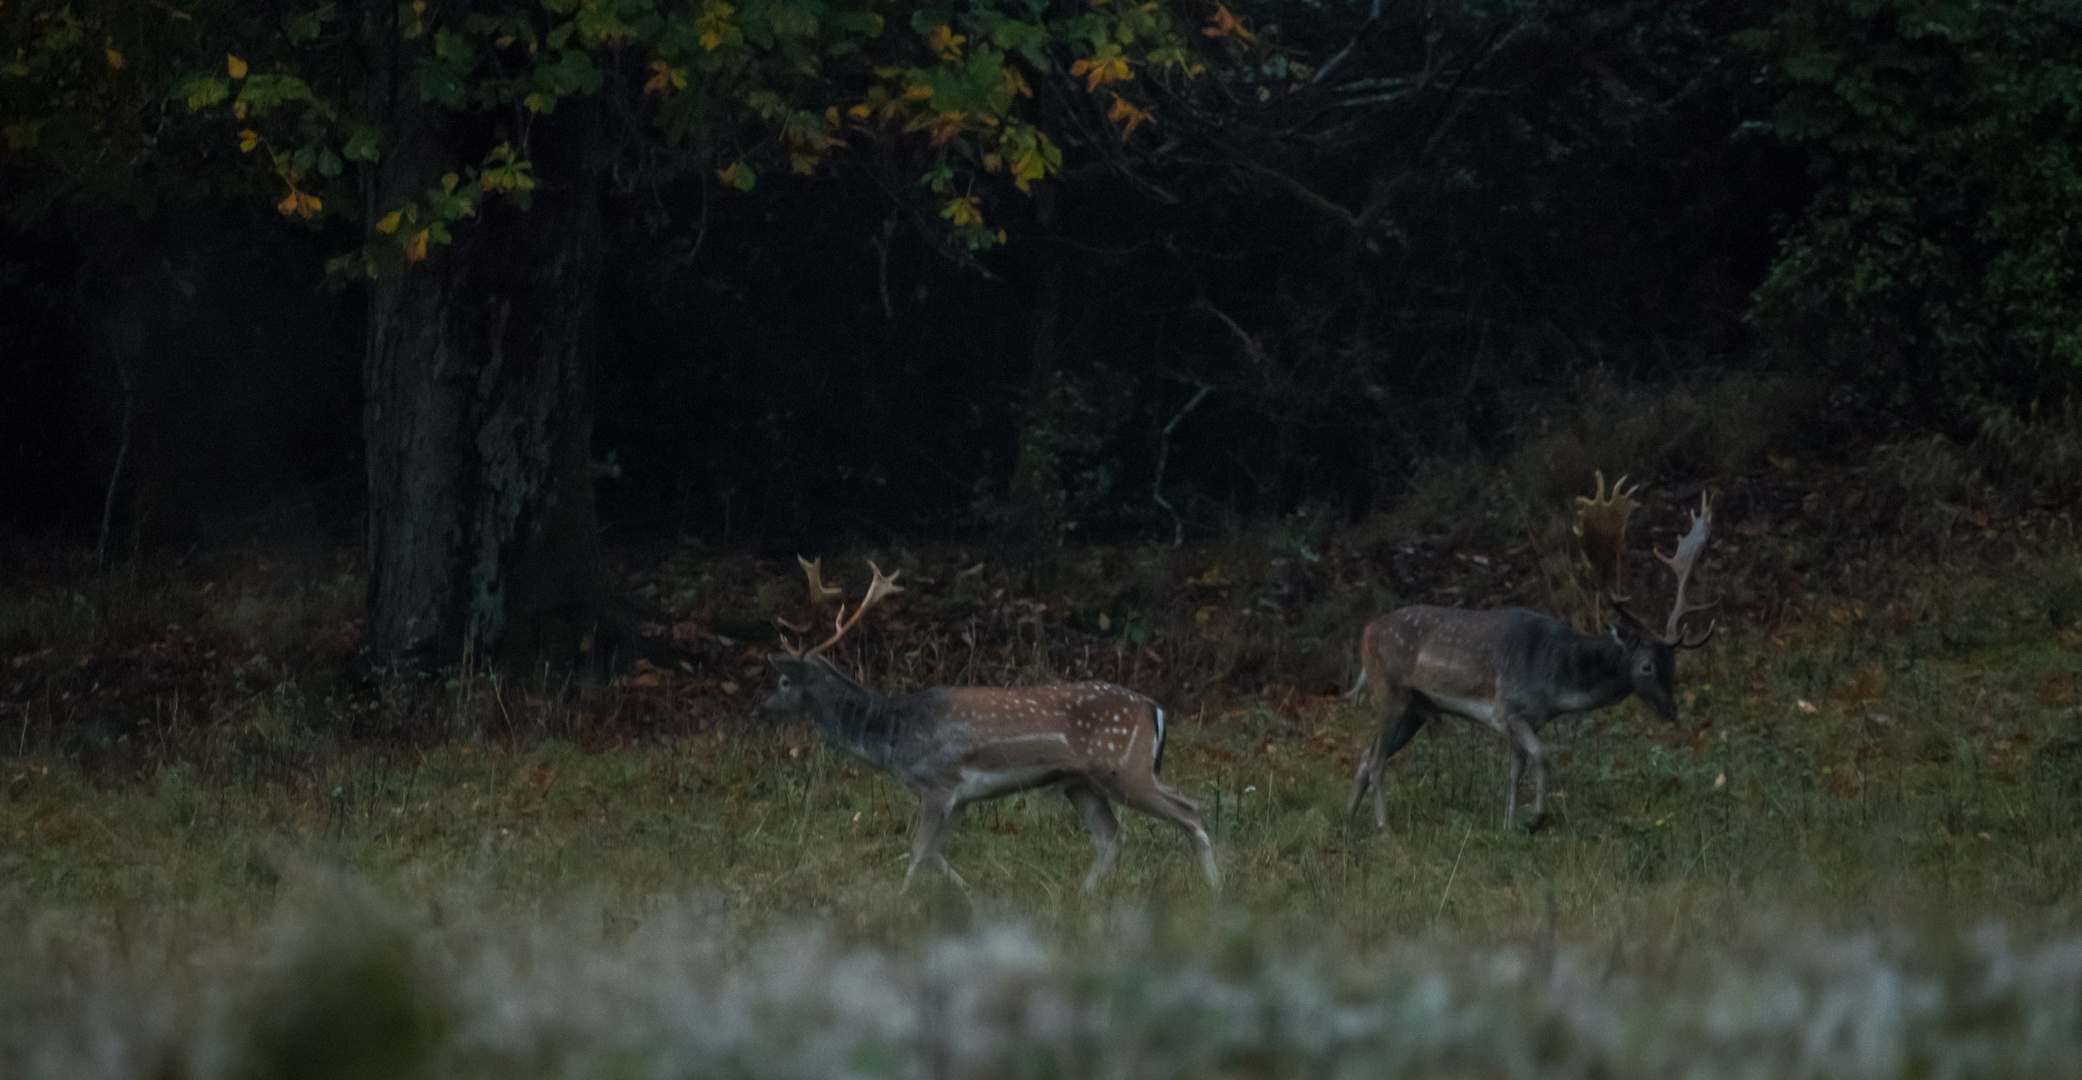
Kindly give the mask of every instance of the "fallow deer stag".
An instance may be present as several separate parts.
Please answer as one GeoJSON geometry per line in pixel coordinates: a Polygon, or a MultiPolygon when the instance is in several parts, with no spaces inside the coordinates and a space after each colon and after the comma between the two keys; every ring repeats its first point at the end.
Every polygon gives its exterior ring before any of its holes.
{"type": "MultiPolygon", "coordinates": [[[[958,884],[963,883],[937,849],[968,803],[1052,785],[1067,797],[1093,835],[1097,853],[1083,884],[1093,890],[1113,866],[1123,835],[1111,804],[1122,803],[1178,826],[1191,841],[1210,886],[1220,886],[1215,860],[1195,803],[1158,781],[1166,739],[1166,712],[1147,697],[1107,683],[1087,682],[1014,689],[939,687],[890,698],[864,688],[821,655],[849,631],[872,604],[900,589],[871,562],[874,577],[864,599],[849,620],[841,604],[831,637],[815,647],[769,656],[781,675],[779,689],[761,707],[765,712],[808,713],[827,743],[895,777],[918,797],[921,809],[903,885],[907,888],[920,865],[933,862],[958,884]]],[[[800,560],[818,602],[838,593],[822,585],[819,562],[800,560]]]]}
{"type": "Polygon", "coordinates": [[[1387,829],[1383,773],[1387,763],[1435,713],[1450,713],[1485,724],[1504,738],[1511,754],[1504,824],[1513,824],[1519,779],[1530,760],[1535,785],[1534,824],[1543,817],[1548,754],[1537,733],[1556,716],[1598,709],[1637,695],[1665,724],[1677,724],[1674,673],[1677,650],[1699,648],[1713,635],[1713,623],[1695,638],[1681,629],[1682,619],[1711,605],[1689,606],[1684,598],[1689,576],[1706,542],[1713,518],[1705,496],[1673,555],[1655,554],[1675,575],[1675,599],[1665,626],[1658,631],[1628,610],[1623,584],[1626,525],[1636,503],[1622,478],[1607,497],[1601,474],[1596,498],[1580,498],[1577,530],[1601,592],[1612,600],[1614,618],[1608,635],[1583,634],[1555,617],[1526,609],[1472,610],[1415,605],[1370,621],[1362,636],[1362,674],[1354,692],[1370,686],[1381,726],[1362,757],[1347,807],[1348,817],[1372,787],[1377,827],[1387,829]]]}

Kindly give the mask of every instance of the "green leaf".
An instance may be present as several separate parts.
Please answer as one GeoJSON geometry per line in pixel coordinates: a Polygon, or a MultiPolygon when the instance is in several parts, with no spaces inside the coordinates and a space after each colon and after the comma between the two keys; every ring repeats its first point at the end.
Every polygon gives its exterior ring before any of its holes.
{"type": "Polygon", "coordinates": [[[373,125],[357,124],[352,129],[341,153],[346,159],[373,163],[379,160],[381,131],[373,125]]]}
{"type": "Polygon", "coordinates": [[[315,8],[286,15],[283,20],[284,35],[294,44],[304,44],[316,39],[322,31],[324,23],[331,21],[336,17],[336,4],[329,2],[315,8]]]}
{"type": "Polygon", "coordinates": [[[224,78],[211,74],[196,74],[189,77],[176,85],[173,96],[178,99],[184,100],[191,110],[198,110],[223,102],[229,95],[229,84],[224,78]]]}
{"type": "Polygon", "coordinates": [[[431,57],[422,56],[413,73],[423,101],[436,102],[455,109],[460,109],[465,105],[466,91],[464,83],[450,66],[431,57]]]}
{"type": "Polygon", "coordinates": [[[456,69],[459,75],[467,74],[475,65],[475,45],[468,37],[444,27],[435,32],[435,55],[456,69]]]}
{"type": "Polygon", "coordinates": [[[252,74],[244,80],[238,99],[249,111],[262,112],[287,103],[307,103],[313,101],[313,94],[307,83],[293,75],[277,73],[252,74]]]}

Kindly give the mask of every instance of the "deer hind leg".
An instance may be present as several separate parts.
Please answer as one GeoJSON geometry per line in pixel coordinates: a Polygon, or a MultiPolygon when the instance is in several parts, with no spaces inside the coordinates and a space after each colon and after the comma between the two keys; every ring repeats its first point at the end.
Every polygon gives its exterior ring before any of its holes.
{"type": "Polygon", "coordinates": [[[1430,718],[1409,692],[1403,691],[1384,718],[1376,739],[1362,759],[1346,811],[1348,817],[1355,811],[1369,788],[1373,791],[1377,829],[1385,831],[1387,827],[1384,775],[1387,762],[1405,746],[1430,718]]]}
{"type": "MultiPolygon", "coordinates": [[[[1402,698],[1406,703],[1406,694],[1399,694],[1393,686],[1384,683],[1376,693],[1377,698],[1388,699],[1379,725],[1364,749],[1347,804],[1346,816],[1350,817],[1357,809],[1369,788],[1377,785],[1380,765],[1384,761],[1381,751],[1387,737],[1390,719],[1396,715],[1397,698],[1402,698]]],[[[1348,696],[1355,694],[1370,680],[1363,666],[1360,679],[1348,696]]]]}
{"type": "Polygon", "coordinates": [[[1507,830],[1511,828],[1514,820],[1517,791],[1524,768],[1526,757],[1525,751],[1514,741],[1509,748],[1509,765],[1506,796],[1506,810],[1504,824],[1507,830]]]}
{"type": "Polygon", "coordinates": [[[938,851],[939,844],[959,817],[960,805],[951,794],[927,793],[921,797],[921,814],[919,824],[914,834],[911,853],[902,888],[907,891],[914,875],[921,864],[931,863],[937,865],[956,885],[966,888],[966,884],[938,851]]]}
{"type": "Polygon", "coordinates": [[[1063,792],[1076,809],[1093,836],[1096,852],[1094,860],[1084,880],[1084,890],[1092,892],[1110,871],[1120,851],[1122,830],[1106,796],[1096,788],[1085,782],[1072,782],[1063,787],[1063,792]]]}
{"type": "Polygon", "coordinates": [[[1211,888],[1220,890],[1220,878],[1209,839],[1200,819],[1197,804],[1152,778],[1147,785],[1137,785],[1132,789],[1117,793],[1119,801],[1142,812],[1174,824],[1185,833],[1196,852],[1203,872],[1211,888]]]}

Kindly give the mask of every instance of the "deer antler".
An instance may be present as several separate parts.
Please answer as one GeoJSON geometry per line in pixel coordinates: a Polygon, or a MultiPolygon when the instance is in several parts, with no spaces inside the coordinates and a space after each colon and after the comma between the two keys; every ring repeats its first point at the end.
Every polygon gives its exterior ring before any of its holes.
{"type": "Polygon", "coordinates": [[[1662,638],[1665,644],[1680,644],[1683,648],[1696,648],[1704,644],[1712,635],[1718,623],[1709,623],[1708,629],[1695,640],[1680,633],[1680,622],[1685,616],[1708,609],[1714,605],[1688,605],[1685,596],[1689,575],[1706,543],[1712,523],[1712,511],[1707,496],[1702,493],[1700,509],[1692,513],[1692,523],[1687,533],[1681,537],[1673,554],[1668,557],[1656,550],[1656,557],[1671,569],[1676,578],[1675,600],[1662,638]]]}
{"type": "MultiPolygon", "coordinates": [[[[834,620],[835,633],[823,643],[808,649],[795,646],[785,634],[781,635],[782,648],[790,658],[800,659],[816,655],[838,641],[860,618],[868,608],[888,594],[904,591],[893,583],[901,571],[886,576],[870,561],[873,579],[868,592],[850,620],[845,618],[845,604],[841,604],[834,620]]],[[[805,574],[813,603],[819,604],[842,595],[842,589],[825,585],[822,580],[821,559],[809,560],[798,555],[798,561],[805,574]]],[[[798,625],[776,617],[775,622],[783,629],[800,635],[808,631],[808,625],[798,625]]]]}
{"type": "Polygon", "coordinates": [[[1574,530],[1581,541],[1584,556],[1588,560],[1596,585],[1617,605],[1628,599],[1624,591],[1624,558],[1628,519],[1639,503],[1631,496],[1640,489],[1638,484],[1631,488],[1626,488],[1626,479],[1623,475],[1607,495],[1603,476],[1601,470],[1596,474],[1597,492],[1594,497],[1578,497],[1578,522],[1574,530]]]}
{"type": "Polygon", "coordinates": [[[816,560],[807,560],[798,555],[798,561],[806,575],[812,601],[817,605],[839,596],[843,593],[839,588],[826,586],[821,580],[821,556],[816,560]]]}
{"type": "MultiPolygon", "coordinates": [[[[846,616],[845,607],[842,603],[834,617],[834,634],[822,643],[801,653],[804,658],[818,655],[840,640],[860,619],[868,609],[887,596],[904,590],[893,583],[901,571],[886,575],[870,560],[873,578],[869,589],[849,620],[846,616]]],[[[805,563],[806,572],[810,575],[813,590],[822,586],[815,571],[815,564],[805,563]]],[[[840,591],[832,588],[828,595],[836,595],[840,591]]]]}

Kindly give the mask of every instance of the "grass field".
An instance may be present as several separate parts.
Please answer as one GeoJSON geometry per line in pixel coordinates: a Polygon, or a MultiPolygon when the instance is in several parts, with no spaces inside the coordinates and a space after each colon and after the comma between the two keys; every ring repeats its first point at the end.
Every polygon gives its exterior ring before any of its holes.
{"type": "MultiPolygon", "coordinates": [[[[2082,1074],[2081,733],[2082,551],[2058,506],[1911,499],[1876,472],[1746,481],[1729,491],[1699,589],[1721,603],[1726,633],[1681,663],[1682,727],[1661,730],[1631,703],[1554,729],[1558,818],[1536,835],[1501,829],[1503,753],[1466,724],[1432,725],[1390,769],[1390,834],[1339,815],[1369,717],[1341,696],[1363,619],[1405,601],[1570,603],[1559,522],[1501,511],[1446,530],[1407,516],[1348,526],[1300,517],[1201,546],[1081,548],[1044,580],[956,548],[827,555],[827,567],[903,566],[909,590],[863,627],[849,660],[878,688],[1105,677],[1158,696],[1176,714],[1165,779],[1201,802],[1227,880],[1208,894],[1176,833],[1135,817],[1116,874],[1097,896],[1077,891],[1090,845],[1059,795],[1025,795],[977,808],[945,849],[969,891],[928,878],[899,894],[911,807],[899,786],[818,746],[806,724],[755,719],[770,618],[807,609],[788,563],[675,549],[625,552],[624,579],[655,613],[644,661],[604,686],[471,674],[423,696],[361,690],[345,675],[360,577],[331,550],[223,551],[87,574],[66,552],[22,547],[0,603],[0,1076],[1929,1076],[2082,1074]]],[[[1650,516],[1666,546],[1675,509],[1656,503],[1650,516]]]]}

